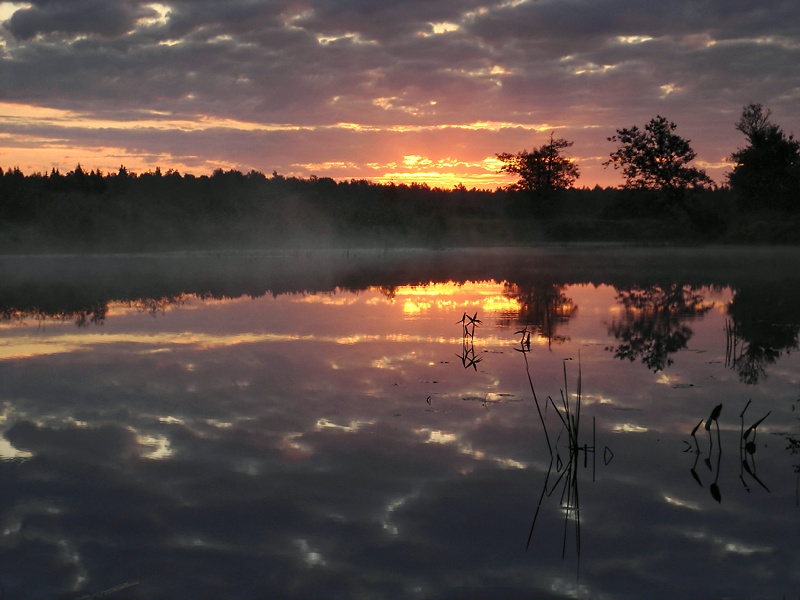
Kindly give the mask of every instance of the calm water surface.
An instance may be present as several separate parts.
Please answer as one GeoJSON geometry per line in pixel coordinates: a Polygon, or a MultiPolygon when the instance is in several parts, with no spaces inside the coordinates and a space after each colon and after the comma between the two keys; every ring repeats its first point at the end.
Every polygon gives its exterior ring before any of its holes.
{"type": "Polygon", "coordinates": [[[527,259],[557,262],[550,270],[513,278],[506,269],[476,271],[475,279],[416,269],[414,256],[404,271],[372,262],[362,283],[330,270],[321,286],[252,282],[268,268],[250,256],[217,293],[206,282],[163,286],[186,270],[147,286],[130,270],[146,259],[130,258],[107,279],[82,261],[61,281],[34,259],[19,259],[5,269],[43,271],[5,289],[0,335],[0,579],[5,599],[107,597],[120,598],[800,598],[800,362],[797,355],[800,311],[794,267],[752,280],[654,273],[636,278],[602,274],[553,276],[564,256],[527,259]]]}

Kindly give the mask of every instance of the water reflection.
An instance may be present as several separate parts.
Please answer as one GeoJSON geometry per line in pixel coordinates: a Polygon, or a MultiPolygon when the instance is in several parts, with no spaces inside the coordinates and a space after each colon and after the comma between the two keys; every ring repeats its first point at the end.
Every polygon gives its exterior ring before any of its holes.
{"type": "MultiPolygon", "coordinates": [[[[51,287],[43,283],[6,288],[0,295],[0,321],[8,323],[30,320],[42,325],[48,322],[72,321],[79,327],[104,324],[112,311],[129,309],[156,315],[165,313],[170,307],[184,305],[189,298],[222,300],[241,297],[257,298],[266,295],[313,293],[301,288],[290,288],[281,280],[277,288],[246,285],[206,285],[168,294],[158,294],[159,288],[175,288],[175,283],[140,286],[153,291],[152,295],[138,296],[116,284],[108,286],[105,279],[100,287],[74,286],[61,282],[51,287]]],[[[622,312],[611,317],[608,332],[615,340],[606,347],[618,359],[641,363],[653,371],[663,371],[672,365],[675,354],[687,348],[693,336],[692,323],[706,314],[715,304],[705,296],[711,288],[664,282],[658,284],[617,286],[616,300],[622,312]]],[[[780,357],[800,347],[800,280],[790,279],[780,284],[743,285],[732,289],[732,299],[725,308],[730,319],[725,324],[726,350],[725,363],[738,374],[743,383],[756,384],[767,375],[767,368],[776,364],[780,357]]],[[[529,327],[550,345],[569,340],[562,332],[578,310],[578,304],[564,292],[567,286],[559,281],[537,276],[503,281],[503,290],[482,290],[481,308],[499,315],[501,324],[511,326],[516,323],[529,327]]],[[[422,286],[383,285],[373,286],[360,282],[333,288],[358,293],[377,288],[388,299],[402,299],[404,313],[415,315],[429,309],[431,297],[446,305],[452,302],[453,291],[433,282],[421,296],[422,286]]],[[[470,356],[462,361],[471,367],[470,356]]]]}
{"type": "Polygon", "coordinates": [[[477,312],[471,317],[465,312],[457,323],[462,324],[462,350],[459,356],[464,369],[472,368],[477,372],[477,365],[483,358],[475,355],[474,340],[475,328],[481,325],[482,321],[477,318],[477,312]]]}
{"type": "MultiPolygon", "coordinates": [[[[720,431],[719,420],[723,405],[719,404],[712,409],[708,418],[697,423],[691,431],[692,444],[684,442],[687,447],[683,452],[691,452],[696,456],[690,471],[693,478],[700,486],[704,487],[703,479],[697,472],[700,456],[704,457],[704,464],[709,472],[709,478],[713,477],[709,486],[709,490],[713,498],[718,502],[722,501],[719,483],[723,451],[720,431]],[[702,425],[708,434],[708,441],[703,443],[704,450],[701,450],[701,445],[696,434],[702,425]],[[712,429],[716,429],[716,436],[712,436],[712,429]]],[[[749,399],[739,414],[740,424],[738,442],[739,478],[748,494],[751,490],[751,484],[757,484],[769,494],[770,489],[757,473],[756,454],[758,449],[757,438],[758,427],[771,415],[771,410],[752,421],[749,415],[746,421],[745,416],[753,400],[749,399]]]]}
{"type": "Polygon", "coordinates": [[[740,414],[741,424],[741,428],[739,450],[739,457],[741,468],[739,476],[746,490],[749,492],[750,488],[748,481],[745,477],[745,473],[769,493],[769,488],[758,477],[756,471],[755,455],[757,450],[756,438],[758,426],[772,413],[769,410],[765,415],[758,419],[745,429],[745,423],[744,416],[752,400],[749,400],[740,414]]]}
{"type": "Polygon", "coordinates": [[[566,286],[545,280],[532,282],[506,283],[504,292],[508,297],[513,298],[519,309],[509,316],[509,322],[514,319],[519,323],[532,328],[541,337],[545,338],[551,345],[553,341],[564,342],[567,338],[559,333],[560,326],[566,324],[574,315],[578,308],[571,298],[567,297],[564,291],[566,286]]]}
{"type": "MultiPolygon", "coordinates": [[[[712,409],[710,416],[705,421],[704,429],[708,434],[708,441],[706,453],[704,460],[705,465],[712,475],[713,479],[709,485],[709,490],[713,498],[719,503],[721,502],[721,494],[719,486],[719,480],[722,455],[722,448],[719,424],[719,418],[722,408],[722,404],[719,404],[712,409]],[[717,442],[715,446],[711,431],[714,426],[716,426],[716,436],[717,442]],[[712,464],[712,455],[715,459],[713,466],[712,464]]],[[[690,470],[692,476],[701,487],[704,487],[700,477],[697,472],[698,461],[702,453],[700,449],[700,445],[697,438],[697,431],[703,423],[702,419],[692,430],[691,435],[694,441],[694,446],[695,460],[690,470]]]]}
{"type": "MultiPolygon", "coordinates": [[[[50,321],[60,322],[73,321],[77,327],[86,327],[92,325],[103,325],[112,310],[131,310],[141,313],[147,313],[153,316],[164,315],[169,307],[185,304],[190,297],[187,293],[173,296],[136,298],[131,300],[120,300],[112,298],[94,301],[88,304],[76,303],[56,298],[45,304],[34,301],[33,303],[26,302],[19,306],[10,305],[0,306],[0,321],[23,324],[28,320],[34,320],[38,325],[43,325],[50,321]]],[[[194,296],[199,299],[211,298],[211,296],[194,296]]]]}
{"type": "Polygon", "coordinates": [[[617,300],[624,310],[623,319],[613,321],[608,332],[615,337],[618,344],[609,348],[616,358],[632,361],[639,360],[653,371],[661,371],[673,363],[672,355],[686,347],[694,332],[685,322],[703,316],[712,306],[698,289],[691,286],[675,284],[642,287],[636,286],[617,290],[617,300]]]}
{"type": "MultiPolygon", "coordinates": [[[[345,279],[324,289],[231,284],[110,295],[84,290],[85,303],[50,305],[43,320],[14,317],[0,325],[0,482],[0,582],[7,598],[78,597],[112,591],[119,598],[230,597],[614,597],[690,598],[702,590],[715,594],[786,597],[800,587],[792,529],[797,523],[796,455],[798,354],[785,352],[756,386],[744,384],[725,364],[727,307],[737,290],[685,284],[713,307],[691,321],[692,336],[684,349],[670,353],[669,374],[616,359],[604,348],[615,342],[606,325],[626,311],[616,296],[631,285],[576,282],[527,276],[421,283],[375,271],[371,286],[345,279]],[[107,309],[96,326],[75,327],[80,310],[95,307],[98,297],[107,309]],[[525,294],[508,297],[508,289],[531,290],[551,312],[525,311],[525,294]],[[695,425],[697,456],[685,456],[677,450],[695,425]],[[580,574],[565,559],[574,549],[580,560],[580,574]],[[472,342],[467,362],[454,361],[456,355],[472,342]],[[701,486],[685,472],[693,459],[701,486]],[[147,305],[140,297],[168,299],[147,305]]],[[[4,290],[16,311],[45,304],[4,290]]]]}
{"type": "Polygon", "coordinates": [[[798,348],[798,335],[800,331],[800,300],[797,287],[789,285],[768,285],[737,290],[728,308],[730,319],[726,324],[727,345],[726,362],[738,375],[741,381],[748,384],[756,384],[767,375],[767,366],[775,364],[782,355],[798,348]]]}
{"type": "MultiPolygon", "coordinates": [[[[563,514],[563,533],[560,556],[565,559],[570,523],[574,529],[574,546],[579,565],[581,552],[581,514],[579,488],[579,468],[581,461],[587,469],[590,455],[592,459],[592,482],[596,479],[596,422],[592,418],[591,445],[587,442],[581,443],[581,372],[579,355],[576,389],[572,399],[568,386],[566,362],[571,358],[564,359],[564,386],[560,394],[560,402],[556,404],[551,395],[547,397],[544,412],[535,391],[527,356],[530,352],[529,332],[523,328],[518,351],[522,353],[531,390],[547,445],[550,458],[527,539],[526,551],[530,549],[537,523],[544,500],[560,490],[558,506],[563,514]],[[558,426],[553,432],[544,417],[549,406],[558,418],[558,426]],[[578,460],[583,454],[583,461],[578,460]]],[[[606,466],[613,455],[606,446],[606,466]]]]}
{"type": "MultiPolygon", "coordinates": [[[[792,433],[788,433],[784,432],[783,435],[787,443],[786,449],[793,455],[800,454],[800,436],[792,433]]],[[[796,486],[795,501],[797,506],[800,507],[800,463],[798,463],[793,465],[794,473],[797,475],[796,480],[796,486]]],[[[797,399],[792,406],[792,412],[795,413],[798,406],[800,406],[800,399],[797,399]]],[[[800,421],[800,417],[796,420],[800,421]]]]}

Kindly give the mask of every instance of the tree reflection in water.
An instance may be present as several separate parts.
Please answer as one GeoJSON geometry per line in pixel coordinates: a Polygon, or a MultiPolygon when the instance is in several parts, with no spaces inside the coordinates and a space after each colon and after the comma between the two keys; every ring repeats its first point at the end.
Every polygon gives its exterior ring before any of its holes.
{"type": "MultiPolygon", "coordinates": [[[[800,454],[800,436],[794,434],[784,433],[783,436],[786,440],[788,444],[785,448],[793,455],[800,454]]],[[[796,475],[795,500],[796,505],[800,507],[800,463],[798,463],[793,465],[793,470],[796,475]]],[[[800,406],[800,398],[798,398],[792,406],[792,412],[796,412],[797,407],[800,406]]],[[[798,421],[800,421],[800,417],[798,417],[798,421]]]]}
{"type": "MultiPolygon", "coordinates": [[[[76,303],[71,302],[67,299],[57,299],[52,306],[43,305],[23,306],[6,305],[0,306],[0,321],[5,321],[23,323],[29,318],[41,323],[49,321],[62,322],[73,320],[77,327],[87,327],[91,325],[103,325],[107,318],[112,303],[120,307],[129,308],[141,313],[145,313],[153,316],[165,314],[169,306],[183,305],[189,300],[190,294],[178,294],[180,295],[157,297],[146,297],[129,300],[104,299],[86,303],[82,302],[76,303]]],[[[193,295],[202,300],[208,297],[203,295],[193,295]]]]}
{"type": "Polygon", "coordinates": [[[727,311],[730,319],[726,324],[727,345],[726,364],[738,374],[740,381],[747,384],[755,384],[765,377],[767,366],[774,364],[783,354],[798,349],[798,335],[800,331],[800,299],[797,295],[798,290],[786,285],[779,286],[775,285],[740,289],[736,291],[727,311]]]}
{"type": "Polygon", "coordinates": [[[0,321],[14,322],[24,324],[28,319],[32,319],[41,325],[49,321],[62,322],[73,320],[78,327],[86,327],[90,325],[101,325],[105,322],[109,308],[108,302],[97,302],[90,305],[75,308],[53,309],[42,308],[38,306],[23,308],[12,306],[0,306],[0,321]]]}
{"type": "Polygon", "coordinates": [[[663,370],[673,363],[672,354],[685,348],[694,331],[684,321],[704,315],[712,306],[695,287],[681,284],[634,286],[617,289],[616,299],[624,309],[623,319],[613,321],[608,331],[620,344],[608,347],[616,358],[634,361],[638,359],[654,372],[663,370]]]}
{"type": "Polygon", "coordinates": [[[544,282],[508,283],[504,284],[506,296],[517,300],[520,307],[519,313],[513,316],[517,322],[523,324],[539,337],[547,339],[549,348],[553,341],[563,342],[569,339],[558,333],[559,326],[568,322],[576,313],[578,307],[564,292],[566,286],[557,283],[544,282]]]}

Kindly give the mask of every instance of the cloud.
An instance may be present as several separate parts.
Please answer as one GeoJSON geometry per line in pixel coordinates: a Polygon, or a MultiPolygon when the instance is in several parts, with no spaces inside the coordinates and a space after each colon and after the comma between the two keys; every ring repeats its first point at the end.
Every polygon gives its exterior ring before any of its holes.
{"type": "Polygon", "coordinates": [[[6,24],[7,29],[19,40],[28,40],[38,35],[58,34],[71,35],[88,35],[95,34],[105,37],[116,37],[132,29],[137,19],[153,16],[155,12],[151,9],[139,9],[139,3],[134,1],[106,2],[99,0],[80,0],[66,3],[49,0],[39,0],[14,12],[6,24]]]}
{"type": "MultiPolygon", "coordinates": [[[[792,0],[773,0],[759,5],[738,1],[640,3],[632,0],[592,1],[452,0],[437,2],[231,1],[179,1],[158,3],[130,0],[110,3],[87,0],[66,3],[42,0],[25,5],[6,3],[0,37],[0,101],[79,112],[90,119],[132,122],[158,114],[181,137],[181,120],[288,125],[275,149],[253,142],[260,134],[219,127],[220,141],[237,134],[245,151],[222,151],[228,143],[203,143],[190,152],[173,153],[157,146],[166,142],[154,131],[148,154],[157,157],[200,155],[195,164],[256,165],[262,163],[284,168],[283,151],[308,152],[317,143],[327,152],[293,160],[292,164],[362,164],[356,175],[370,176],[351,133],[335,127],[348,122],[364,131],[371,128],[404,141],[387,162],[401,164],[404,153],[428,156],[436,162],[453,154],[428,152],[429,137],[414,134],[418,128],[492,121],[520,125],[545,122],[573,141],[577,160],[609,154],[605,138],[615,130],[663,114],[675,121],[706,163],[717,164],[740,143],[733,125],[742,106],[754,100],[772,108],[776,121],[791,131],[800,117],[796,7],[792,0]]],[[[512,125],[490,153],[471,149],[482,144],[482,134],[474,131],[456,158],[462,162],[476,162],[495,152],[520,150],[522,146],[512,125]]],[[[139,148],[146,133],[111,126],[104,133],[108,147],[139,148]]],[[[610,182],[616,177],[589,162],[579,183],[610,182]]],[[[83,136],[50,124],[50,136],[78,146],[83,136]]],[[[538,142],[530,132],[522,143],[530,148],[538,142]]],[[[36,128],[35,115],[25,125],[36,128]]],[[[720,180],[722,168],[712,172],[720,180]]]]}

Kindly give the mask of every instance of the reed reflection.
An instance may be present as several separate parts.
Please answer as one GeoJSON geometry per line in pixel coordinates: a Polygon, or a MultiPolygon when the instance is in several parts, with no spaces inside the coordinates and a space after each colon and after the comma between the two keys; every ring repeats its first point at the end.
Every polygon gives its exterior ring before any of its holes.
{"type": "MultiPolygon", "coordinates": [[[[566,557],[570,523],[573,523],[573,531],[575,550],[579,563],[581,554],[581,524],[579,478],[581,462],[584,469],[589,467],[589,456],[591,456],[592,482],[596,476],[596,422],[592,417],[591,442],[584,441],[581,435],[582,377],[579,353],[576,388],[573,402],[568,387],[567,363],[571,358],[563,359],[564,388],[560,392],[560,399],[558,403],[549,395],[544,403],[544,411],[536,393],[531,374],[528,355],[531,351],[530,329],[526,326],[515,334],[520,335],[519,346],[514,349],[523,355],[527,377],[549,453],[549,461],[526,543],[526,551],[530,549],[533,536],[545,500],[558,494],[558,505],[564,517],[561,551],[562,560],[566,557]],[[555,428],[549,427],[545,416],[550,407],[558,418],[555,428]]],[[[614,455],[607,446],[604,452],[604,461],[607,466],[614,455]]]]}
{"type": "Polygon", "coordinates": [[[481,362],[482,357],[476,357],[474,345],[474,340],[475,328],[483,323],[477,317],[477,312],[471,317],[465,312],[460,320],[456,322],[462,324],[462,350],[461,355],[458,355],[465,369],[473,368],[477,372],[477,363],[481,362]]]}
{"type": "Polygon", "coordinates": [[[750,490],[745,474],[746,474],[768,492],[771,490],[757,477],[756,470],[755,455],[757,450],[756,439],[757,427],[771,414],[771,410],[754,422],[746,429],[744,427],[744,416],[752,400],[749,400],[740,414],[741,425],[739,449],[739,456],[741,468],[739,477],[748,493],[750,490]]]}
{"type": "MultiPolygon", "coordinates": [[[[719,424],[719,417],[722,412],[722,404],[717,404],[712,410],[710,415],[705,421],[704,429],[708,432],[708,442],[706,456],[703,462],[714,477],[713,481],[709,484],[708,488],[711,495],[717,502],[722,502],[722,496],[719,489],[719,473],[722,462],[722,441],[720,437],[719,424]],[[716,425],[717,435],[717,443],[715,447],[711,431],[713,425],[716,425]],[[715,460],[712,466],[712,458],[715,460]]],[[[700,447],[700,443],[697,439],[697,431],[704,422],[700,418],[700,422],[695,425],[691,435],[694,442],[694,463],[689,471],[692,475],[692,478],[703,488],[703,483],[700,477],[697,473],[697,465],[700,459],[701,452],[700,447]]],[[[691,450],[691,444],[685,452],[691,450]]]]}
{"type": "MultiPolygon", "coordinates": [[[[720,504],[722,500],[719,482],[723,451],[719,423],[723,405],[720,403],[713,408],[708,418],[704,420],[701,419],[691,432],[693,443],[685,442],[687,448],[683,451],[694,453],[695,459],[690,471],[693,478],[701,487],[705,487],[697,469],[701,455],[704,455],[704,463],[713,478],[709,485],[709,490],[712,496],[720,504]],[[704,444],[705,450],[701,450],[701,446],[696,434],[702,425],[708,434],[708,442],[704,444]],[[716,429],[716,437],[711,434],[711,429],[716,429]]],[[[771,489],[758,477],[755,457],[757,450],[756,437],[758,428],[772,412],[770,411],[753,421],[745,420],[745,415],[753,400],[748,400],[739,415],[740,423],[740,430],[738,438],[739,462],[739,477],[746,491],[751,492],[751,483],[756,483],[768,493],[771,489]],[[749,426],[745,427],[745,422],[751,422],[749,426]]]]}
{"type": "Polygon", "coordinates": [[[674,283],[663,285],[655,285],[644,287],[634,286],[618,289],[616,300],[623,306],[624,314],[622,319],[613,321],[607,330],[619,343],[609,348],[616,358],[632,361],[639,360],[654,372],[662,371],[673,363],[672,355],[686,347],[694,332],[685,322],[703,316],[714,305],[707,301],[696,287],[674,283]]]}

